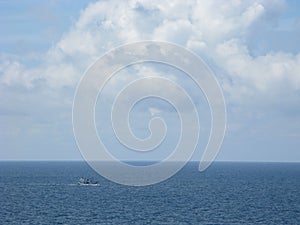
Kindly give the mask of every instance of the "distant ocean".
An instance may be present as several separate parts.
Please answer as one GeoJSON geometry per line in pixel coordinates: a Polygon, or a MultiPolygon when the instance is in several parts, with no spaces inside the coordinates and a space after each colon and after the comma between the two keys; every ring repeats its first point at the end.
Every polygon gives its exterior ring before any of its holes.
{"type": "Polygon", "coordinates": [[[198,163],[189,163],[186,167],[173,177],[164,182],[155,185],[143,187],[133,187],[118,185],[107,180],[96,174],[85,162],[0,162],[0,213],[1,217],[0,224],[138,224],[289,224],[300,224],[300,163],[228,163],[216,162],[204,172],[200,173],[197,169],[198,163]],[[80,177],[89,177],[99,181],[101,186],[93,187],[85,187],[75,185],[80,177]]]}

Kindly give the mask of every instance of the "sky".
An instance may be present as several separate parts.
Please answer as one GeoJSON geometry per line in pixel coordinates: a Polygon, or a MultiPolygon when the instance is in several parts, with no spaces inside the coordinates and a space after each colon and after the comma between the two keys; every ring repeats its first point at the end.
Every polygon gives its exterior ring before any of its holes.
{"type": "MultiPolygon", "coordinates": [[[[250,0],[208,1],[113,1],[74,1],[0,0],[0,141],[0,160],[83,160],[77,147],[72,126],[72,106],[76,87],[87,68],[101,56],[113,48],[131,42],[145,40],[159,40],[175,43],[187,48],[203,59],[214,73],[223,91],[227,109],[227,128],[223,144],[217,157],[221,161],[267,161],[300,162],[300,18],[300,1],[266,0],[254,1],[250,0]]],[[[202,92],[195,89],[191,81],[182,77],[178,71],[158,65],[144,64],[120,72],[104,92],[104,99],[100,100],[96,107],[99,134],[105,138],[104,142],[114,150],[115,154],[126,160],[134,156],[125,152],[114,137],[107,119],[108,107],[112,102],[117,89],[134,77],[157,73],[160,77],[172,77],[190,92],[192,99],[197,102],[200,119],[203,128],[200,134],[200,143],[192,159],[199,160],[207,143],[209,126],[209,114],[202,92]]],[[[150,133],[147,127],[148,122],[155,114],[164,117],[170,131],[160,153],[149,155],[150,159],[169,154],[178,136],[178,117],[174,109],[163,102],[153,99],[140,104],[134,109],[130,118],[134,132],[144,138],[150,133]]]]}

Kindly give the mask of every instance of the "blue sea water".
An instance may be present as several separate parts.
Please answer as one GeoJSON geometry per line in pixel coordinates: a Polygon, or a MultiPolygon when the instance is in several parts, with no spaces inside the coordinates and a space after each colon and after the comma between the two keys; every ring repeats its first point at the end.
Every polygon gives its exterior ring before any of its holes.
{"type": "Polygon", "coordinates": [[[202,173],[198,172],[196,163],[190,163],[176,175],[164,182],[154,185],[143,187],[134,187],[118,185],[103,178],[97,174],[84,162],[0,162],[0,213],[1,217],[0,224],[153,224],[300,224],[300,163],[226,163],[216,162],[209,169],[202,173]],[[100,182],[101,186],[93,187],[76,186],[76,183],[81,176],[86,177],[92,177],[100,182]]]}

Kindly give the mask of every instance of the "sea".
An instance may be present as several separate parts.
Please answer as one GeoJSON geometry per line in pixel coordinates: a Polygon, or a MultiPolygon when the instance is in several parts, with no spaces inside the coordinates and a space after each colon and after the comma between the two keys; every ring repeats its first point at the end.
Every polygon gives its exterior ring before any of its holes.
{"type": "Polygon", "coordinates": [[[205,172],[198,172],[198,163],[194,162],[189,163],[178,173],[166,181],[153,185],[141,187],[126,186],[114,183],[100,176],[84,162],[0,162],[0,224],[137,224],[255,224],[300,224],[300,163],[259,163],[215,162],[205,172]],[[100,186],[80,186],[76,185],[80,177],[89,177],[99,182],[100,186]]]}

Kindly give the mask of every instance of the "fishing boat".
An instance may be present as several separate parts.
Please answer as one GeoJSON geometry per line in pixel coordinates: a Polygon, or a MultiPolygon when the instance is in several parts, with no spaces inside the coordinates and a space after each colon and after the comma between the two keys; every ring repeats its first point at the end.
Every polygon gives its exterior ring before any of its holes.
{"type": "Polygon", "coordinates": [[[93,181],[88,178],[80,178],[77,184],[80,186],[99,186],[99,183],[97,181],[93,181]]]}

